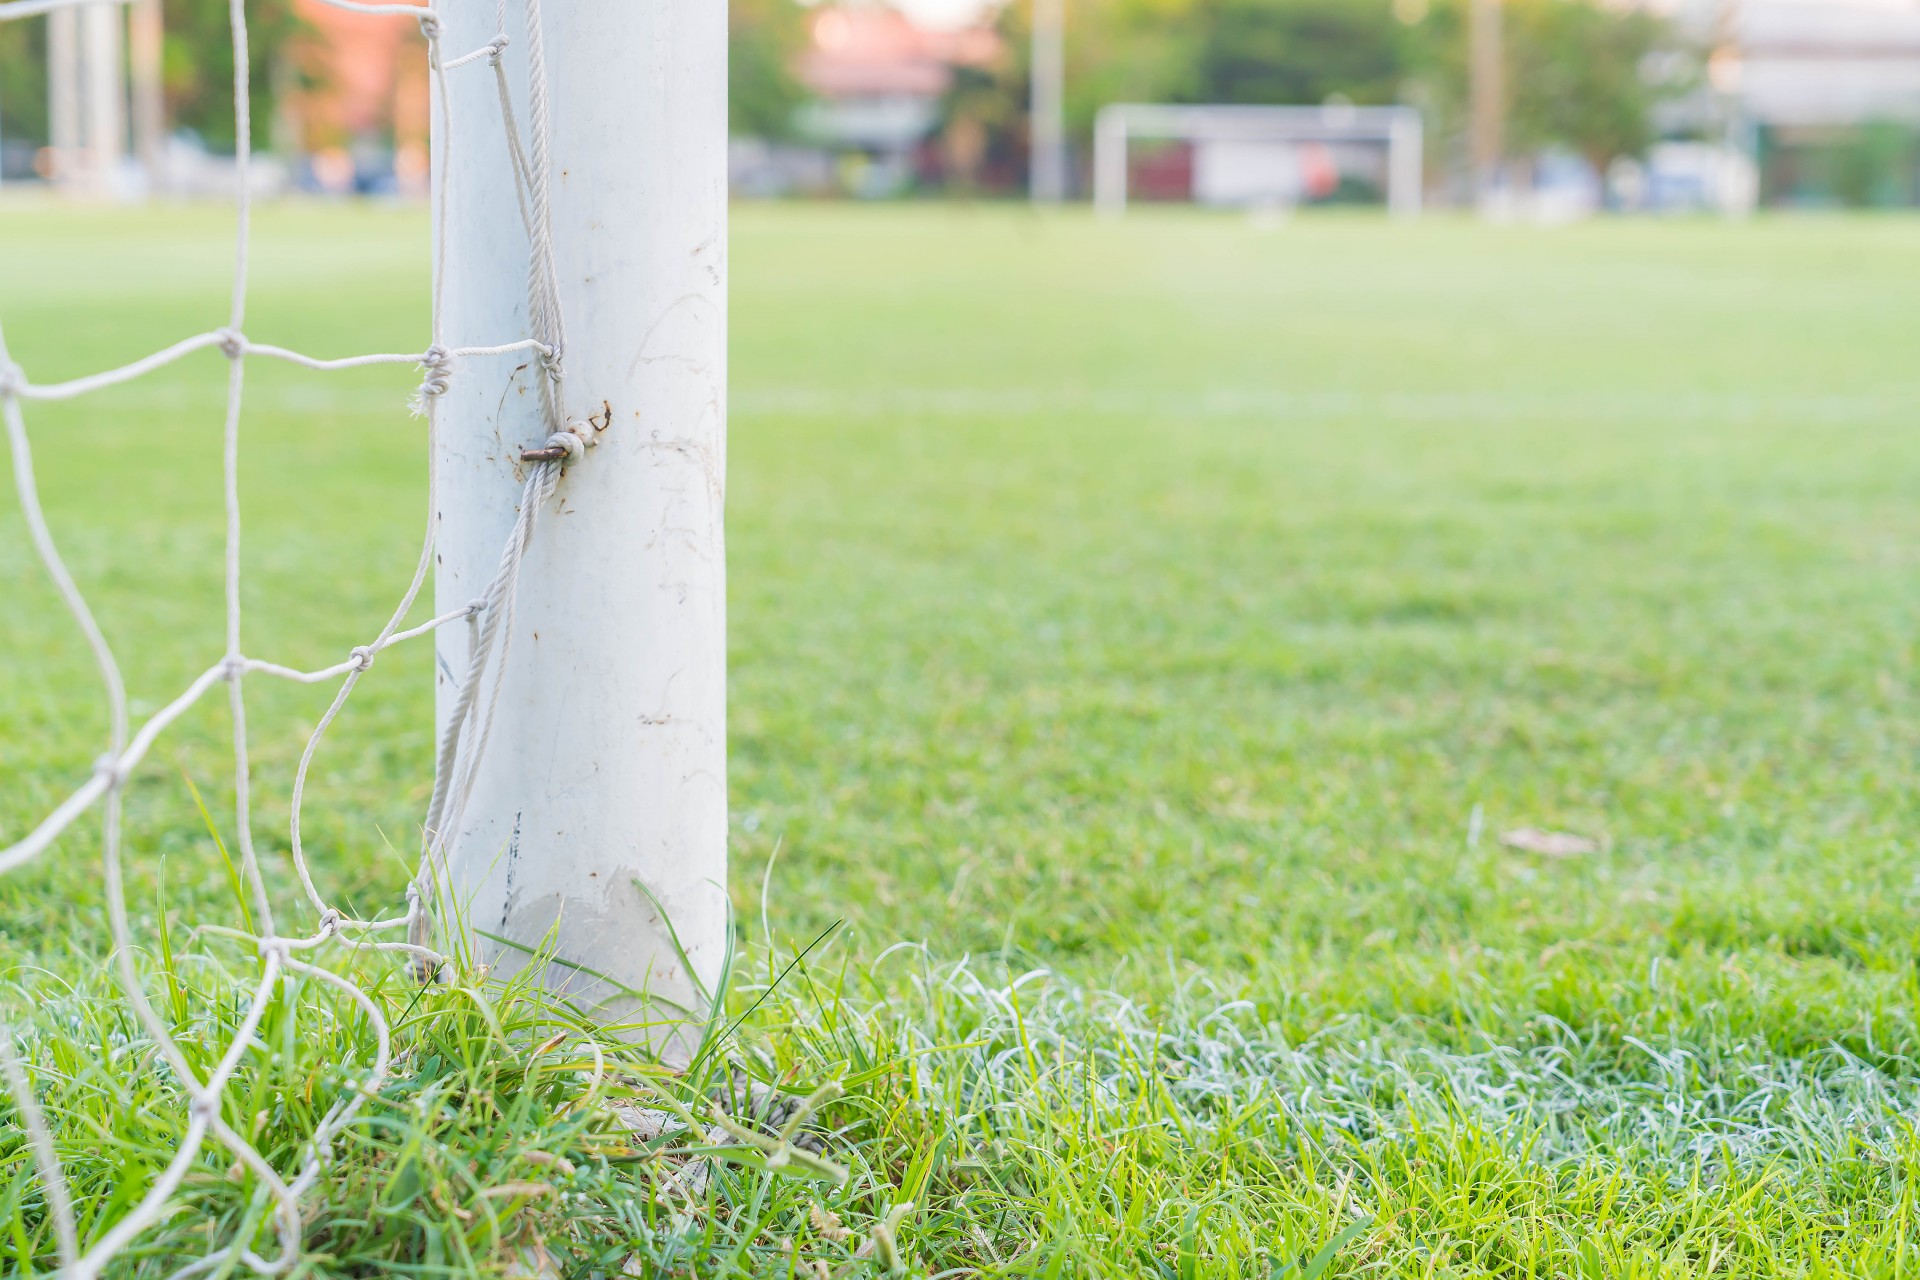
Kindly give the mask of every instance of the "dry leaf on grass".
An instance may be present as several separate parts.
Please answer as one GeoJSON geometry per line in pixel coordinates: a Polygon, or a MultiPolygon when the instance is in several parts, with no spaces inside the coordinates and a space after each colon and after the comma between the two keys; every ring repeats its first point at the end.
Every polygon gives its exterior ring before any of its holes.
{"type": "Polygon", "coordinates": [[[1564,832],[1549,832],[1528,826],[1504,833],[1500,842],[1508,848],[1555,858],[1565,858],[1596,853],[1600,848],[1599,842],[1589,838],[1564,832]]]}

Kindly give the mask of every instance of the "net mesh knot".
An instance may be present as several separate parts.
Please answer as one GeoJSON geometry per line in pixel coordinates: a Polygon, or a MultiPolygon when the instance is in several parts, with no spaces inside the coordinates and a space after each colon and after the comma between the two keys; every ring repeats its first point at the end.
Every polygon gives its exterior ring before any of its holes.
{"type": "Polygon", "coordinates": [[[94,763],[94,775],[104,780],[111,789],[118,789],[125,785],[130,775],[130,770],[123,758],[115,753],[102,754],[94,763]]]}
{"type": "Polygon", "coordinates": [[[27,383],[26,375],[20,366],[10,361],[0,360],[0,397],[14,397],[19,395],[25,390],[27,383]]]}
{"type": "Polygon", "coordinates": [[[373,665],[377,651],[373,646],[356,646],[350,652],[350,660],[354,670],[363,673],[369,670],[373,665]]]}
{"type": "Polygon", "coordinates": [[[442,396],[448,391],[453,370],[454,359],[451,352],[436,343],[427,349],[420,362],[425,374],[417,393],[423,398],[442,396]]]}
{"type": "Polygon", "coordinates": [[[543,369],[550,381],[557,385],[564,380],[564,346],[557,342],[539,348],[538,353],[543,369]]]}
{"type": "Polygon", "coordinates": [[[248,345],[248,341],[243,333],[230,327],[217,330],[218,348],[230,359],[238,359],[245,355],[248,345]]]}

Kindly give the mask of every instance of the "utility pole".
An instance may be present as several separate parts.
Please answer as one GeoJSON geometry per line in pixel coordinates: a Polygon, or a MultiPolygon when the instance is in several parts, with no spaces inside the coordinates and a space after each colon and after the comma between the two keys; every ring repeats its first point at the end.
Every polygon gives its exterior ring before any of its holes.
{"type": "Polygon", "coordinates": [[[80,16],[76,8],[66,7],[50,11],[47,20],[49,115],[49,162],[45,176],[58,187],[68,185],[81,162],[81,95],[80,16]]]}
{"type": "Polygon", "coordinates": [[[1067,170],[1064,117],[1065,54],[1065,0],[1034,0],[1031,52],[1030,196],[1035,204],[1057,204],[1066,198],[1067,170]]]}
{"type": "Polygon", "coordinates": [[[47,175],[63,190],[82,196],[103,197],[115,193],[126,142],[127,104],[120,3],[110,2],[58,7],[48,12],[48,75],[51,164],[47,175]]]}
{"type": "Polygon", "coordinates": [[[164,28],[161,0],[133,0],[128,9],[128,43],[132,106],[134,151],[145,173],[149,194],[159,194],[164,184],[165,109],[163,93],[164,28]]]}
{"type": "Polygon", "coordinates": [[[1503,0],[1470,0],[1470,132],[1475,198],[1483,208],[1494,198],[1501,184],[1505,153],[1506,82],[1503,30],[1503,0]]]}
{"type": "Polygon", "coordinates": [[[88,4],[80,9],[83,75],[84,149],[87,155],[87,193],[102,198],[114,194],[119,184],[121,163],[126,147],[127,103],[121,6],[116,2],[88,4]]]}

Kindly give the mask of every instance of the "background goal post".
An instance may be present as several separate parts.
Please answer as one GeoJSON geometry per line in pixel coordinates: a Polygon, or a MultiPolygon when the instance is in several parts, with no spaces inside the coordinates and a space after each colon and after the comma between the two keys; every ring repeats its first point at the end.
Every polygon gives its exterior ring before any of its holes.
{"type": "MultiPolygon", "coordinates": [[[[554,358],[501,357],[496,376],[453,376],[439,410],[437,611],[454,611],[486,592],[516,521],[530,467],[521,455],[564,429],[591,445],[563,470],[527,549],[480,700],[494,699],[467,802],[427,837],[443,849],[445,884],[482,955],[507,972],[546,946],[567,963],[549,967],[549,983],[608,1021],[698,1013],[721,976],[727,941],[726,607],[723,524],[727,377],[727,7],[712,0],[573,0],[509,14],[510,44],[475,74],[443,76],[434,118],[436,234],[443,238],[441,289],[449,347],[496,341],[501,333],[526,333],[554,347],[554,358]],[[529,304],[528,260],[550,263],[550,305],[529,304]],[[529,104],[528,118],[480,129],[473,122],[502,119],[508,102],[529,104]],[[525,155],[512,155],[511,136],[525,136],[525,155]],[[527,92],[544,68],[545,94],[527,92]]],[[[480,628],[439,632],[437,721],[445,736],[480,628]]],[[[446,6],[444,48],[481,49],[496,37],[494,5],[446,6]]]]}
{"type": "Polygon", "coordinates": [[[1100,111],[1095,127],[1094,186],[1096,209],[1106,215],[1120,215],[1128,208],[1130,179],[1129,148],[1135,139],[1183,141],[1199,144],[1271,144],[1282,146],[1308,144],[1377,143],[1386,146],[1386,202],[1391,213],[1401,218],[1419,215],[1422,205],[1424,130],[1419,110],[1409,107],[1111,104],[1100,111]]]}

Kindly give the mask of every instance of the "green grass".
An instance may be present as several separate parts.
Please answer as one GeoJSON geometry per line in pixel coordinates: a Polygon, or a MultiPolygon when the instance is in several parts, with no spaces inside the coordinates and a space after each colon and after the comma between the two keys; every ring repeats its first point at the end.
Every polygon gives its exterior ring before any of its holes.
{"type": "MultiPolygon", "coordinates": [[[[799,1091],[836,1078],[842,1189],[735,1161],[692,1206],[661,1190],[673,1161],[628,1154],[607,1105],[700,1090],[627,1061],[595,1091],[582,1047],[541,1049],[565,1014],[497,985],[428,992],[366,961],[353,969],[400,1024],[398,1078],[340,1147],[308,1229],[307,1275],[498,1275],[541,1244],[578,1274],[768,1275],[884,1272],[883,1219],[913,1273],[1060,1277],[1910,1275],[1920,1271],[1920,873],[1914,856],[1920,749],[1920,364],[1911,351],[1920,221],[1610,222],[1550,231],[1306,217],[1279,228],[1164,213],[1113,226],[993,208],[741,208],[735,224],[731,495],[734,874],[742,956],[728,1056],[799,1091]],[[1502,847],[1499,833],[1526,824],[1593,835],[1600,853],[1552,860],[1502,847]]],[[[403,371],[332,375],[252,369],[244,464],[249,652],[320,666],[367,639],[405,582],[420,519],[423,451],[403,371]]],[[[206,354],[132,387],[30,412],[50,518],[149,712],[220,652],[219,357],[206,354]]],[[[90,1232],[103,1231],[168,1156],[186,1108],[107,978],[95,825],[83,824],[37,867],[0,882],[7,1016],[21,1020],[90,1232]]],[[[38,381],[102,368],[223,320],[228,224],[212,210],[100,212],[0,206],[0,321],[38,381]]],[[[216,1046],[255,962],[196,926],[241,916],[183,774],[222,812],[226,725],[213,706],[183,722],[132,784],[128,856],[149,987],[188,1043],[216,1046]]],[[[252,334],[321,353],[423,346],[427,223],[418,213],[343,207],[270,209],[261,216],[252,334]]],[[[333,732],[308,798],[307,838],[330,885],[363,911],[397,903],[431,777],[429,658],[396,650],[333,732]]],[[[88,666],[7,504],[0,514],[0,838],[20,833],[89,770],[105,729],[88,666]]],[[[353,1078],[371,1035],[344,1000],[310,988],[266,1023],[226,1114],[288,1168],[313,1117],[353,1078]]],[[[118,1274],[158,1277],[224,1241],[248,1209],[250,1176],[208,1155],[175,1216],[146,1236],[118,1274]]],[[[284,888],[286,783],[326,692],[258,686],[252,696],[263,856],[284,888]]],[[[0,1131],[0,1268],[48,1268],[52,1239],[16,1127],[0,1131]]]]}

